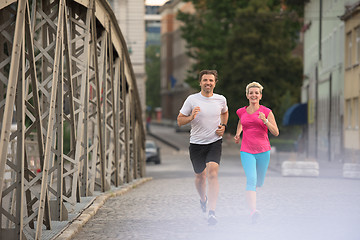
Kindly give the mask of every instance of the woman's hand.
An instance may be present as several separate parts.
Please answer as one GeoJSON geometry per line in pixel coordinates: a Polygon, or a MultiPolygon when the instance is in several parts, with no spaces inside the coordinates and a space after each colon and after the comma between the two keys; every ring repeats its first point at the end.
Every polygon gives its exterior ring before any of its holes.
{"type": "Polygon", "coordinates": [[[240,119],[239,119],[237,127],[236,133],[234,137],[235,142],[236,144],[240,143],[240,137],[242,130],[242,125],[240,119]]]}
{"type": "Polygon", "coordinates": [[[258,118],[262,120],[265,125],[267,121],[267,120],[264,113],[263,112],[259,112],[259,117],[258,118]]]}
{"type": "Polygon", "coordinates": [[[235,135],[234,138],[235,143],[238,144],[239,144],[240,140],[240,135],[235,135]]]}

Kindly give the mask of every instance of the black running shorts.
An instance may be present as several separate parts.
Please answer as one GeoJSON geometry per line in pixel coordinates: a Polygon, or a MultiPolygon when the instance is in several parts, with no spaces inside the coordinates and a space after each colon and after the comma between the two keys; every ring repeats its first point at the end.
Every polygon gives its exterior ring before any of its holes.
{"type": "Polygon", "coordinates": [[[206,167],[206,163],[211,162],[215,162],[219,164],[220,164],[221,155],[222,149],[222,139],[220,139],[215,142],[208,144],[196,144],[190,143],[189,150],[190,158],[193,166],[194,172],[198,174],[202,172],[206,167]]]}

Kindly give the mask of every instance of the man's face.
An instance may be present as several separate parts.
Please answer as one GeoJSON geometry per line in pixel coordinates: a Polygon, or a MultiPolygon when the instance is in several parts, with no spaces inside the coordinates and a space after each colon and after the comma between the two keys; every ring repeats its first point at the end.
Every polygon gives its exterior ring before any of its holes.
{"type": "Polygon", "coordinates": [[[201,79],[200,83],[201,91],[205,93],[212,93],[216,84],[215,77],[213,74],[204,74],[201,79]]]}

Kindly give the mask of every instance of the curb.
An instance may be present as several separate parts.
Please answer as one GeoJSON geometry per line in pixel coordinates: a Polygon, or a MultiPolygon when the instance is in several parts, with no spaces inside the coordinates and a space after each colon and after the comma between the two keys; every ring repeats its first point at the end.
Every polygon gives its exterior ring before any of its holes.
{"type": "Polygon", "coordinates": [[[344,163],[343,166],[343,176],[344,178],[355,179],[360,179],[360,164],[358,163],[344,163]]]}
{"type": "Polygon", "coordinates": [[[282,161],[281,170],[282,176],[287,177],[291,176],[300,177],[318,177],[319,175],[319,163],[315,161],[298,161],[300,160],[294,161],[292,160],[282,161]]]}
{"type": "Polygon", "coordinates": [[[148,135],[153,137],[158,140],[171,147],[178,151],[180,151],[180,148],[174,144],[163,138],[149,131],[148,134],[148,135]]]}
{"type": "Polygon", "coordinates": [[[125,186],[118,190],[106,192],[101,195],[97,196],[77,217],[67,224],[67,226],[60,232],[56,236],[51,239],[53,240],[69,240],[74,237],[77,232],[89,221],[104,204],[108,199],[114,197],[122,195],[126,193],[130,190],[148,181],[152,180],[151,176],[150,178],[143,178],[134,181],[125,186]]]}

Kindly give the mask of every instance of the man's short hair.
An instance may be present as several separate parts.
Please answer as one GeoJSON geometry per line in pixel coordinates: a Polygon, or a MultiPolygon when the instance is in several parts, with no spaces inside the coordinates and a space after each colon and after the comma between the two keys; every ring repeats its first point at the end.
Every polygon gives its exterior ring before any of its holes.
{"type": "Polygon", "coordinates": [[[199,77],[199,82],[201,82],[202,76],[207,74],[211,74],[215,76],[215,82],[219,81],[218,80],[218,74],[216,70],[202,70],[201,72],[200,70],[199,77]]]}

